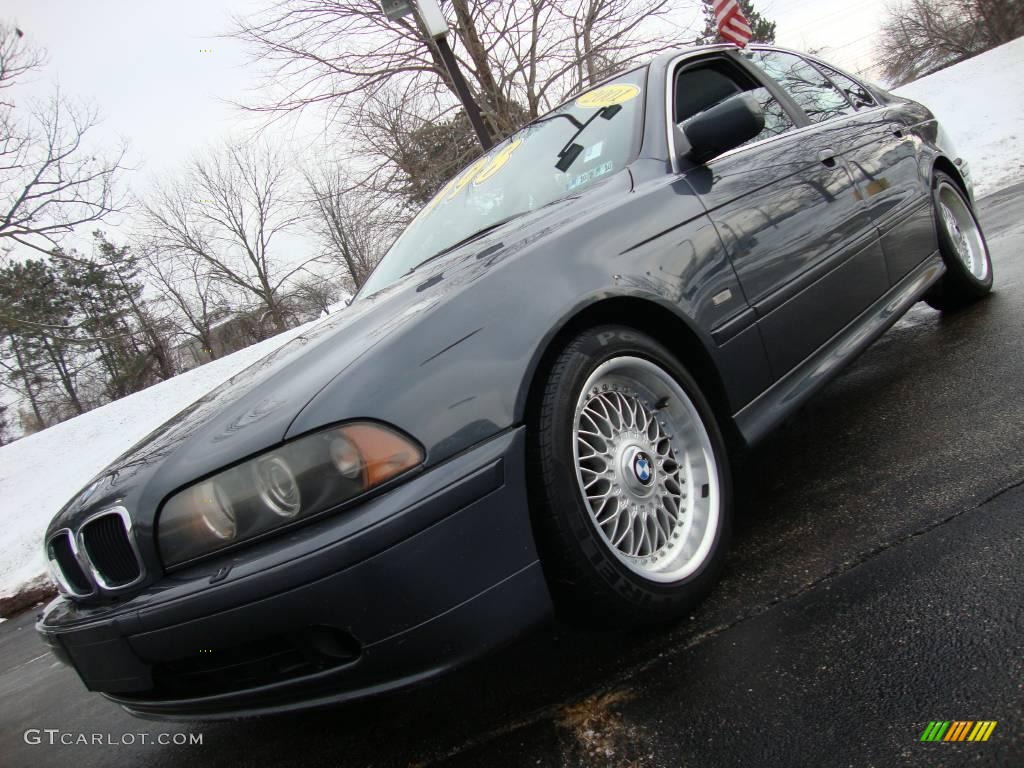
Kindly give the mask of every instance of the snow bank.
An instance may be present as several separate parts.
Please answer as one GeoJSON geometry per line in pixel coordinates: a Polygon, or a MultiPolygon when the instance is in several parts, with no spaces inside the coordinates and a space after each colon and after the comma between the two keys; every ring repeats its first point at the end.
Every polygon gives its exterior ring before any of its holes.
{"type": "Polygon", "coordinates": [[[319,321],[314,321],[192,370],[0,448],[0,528],[5,542],[0,555],[0,597],[11,595],[40,578],[47,570],[42,548],[42,536],[52,516],[93,477],[127,449],[181,410],[232,376],[262,358],[319,321]]]}
{"type": "Polygon", "coordinates": [[[953,141],[958,151],[970,164],[976,195],[981,196],[1024,178],[1024,51],[1024,37],[1011,42],[954,66],[894,90],[898,94],[925,104],[933,111],[953,141]]]}

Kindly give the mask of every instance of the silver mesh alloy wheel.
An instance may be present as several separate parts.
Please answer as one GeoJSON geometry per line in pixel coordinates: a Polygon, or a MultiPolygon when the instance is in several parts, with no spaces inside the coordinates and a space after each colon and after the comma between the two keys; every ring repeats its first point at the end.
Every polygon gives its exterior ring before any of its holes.
{"type": "Polygon", "coordinates": [[[578,484],[593,524],[614,555],[633,571],[652,581],[673,582],[687,577],[699,568],[710,552],[718,526],[720,494],[718,472],[709,435],[693,402],[672,376],[657,365],[640,357],[622,356],[603,363],[589,377],[576,404],[573,440],[574,460],[578,484]]]}
{"type": "Polygon", "coordinates": [[[938,189],[938,211],[942,224],[952,243],[958,257],[970,273],[979,281],[984,282],[988,275],[989,262],[986,256],[986,248],[975,218],[959,193],[949,183],[941,182],[938,189]]]}

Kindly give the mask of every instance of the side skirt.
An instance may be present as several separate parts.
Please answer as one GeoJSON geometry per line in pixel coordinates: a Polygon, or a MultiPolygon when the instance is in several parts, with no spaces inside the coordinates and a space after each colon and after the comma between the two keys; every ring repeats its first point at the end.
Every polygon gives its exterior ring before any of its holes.
{"type": "Polygon", "coordinates": [[[757,443],[824,386],[908,311],[941,276],[946,271],[941,258],[936,251],[894,286],[855,320],[736,414],[735,423],[748,445],[757,443]]]}

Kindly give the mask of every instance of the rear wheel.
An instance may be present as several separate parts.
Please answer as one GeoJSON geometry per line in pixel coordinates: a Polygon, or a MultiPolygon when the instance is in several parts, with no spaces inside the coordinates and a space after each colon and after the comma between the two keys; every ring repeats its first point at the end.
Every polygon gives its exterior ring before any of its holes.
{"type": "Polygon", "coordinates": [[[633,329],[607,325],[579,334],[555,361],[541,399],[530,448],[535,507],[534,518],[544,567],[561,608],[578,618],[604,625],[655,623],[671,619],[694,605],[713,585],[726,550],[730,521],[731,488],[725,445],[712,411],[693,379],[659,343],[633,329]]]}
{"type": "Polygon", "coordinates": [[[945,311],[956,310],[981,298],[990,291],[993,279],[991,262],[985,238],[969,202],[953,179],[944,173],[937,172],[934,179],[933,197],[940,252],[947,269],[946,273],[925,296],[925,301],[934,308],[945,311]]]}

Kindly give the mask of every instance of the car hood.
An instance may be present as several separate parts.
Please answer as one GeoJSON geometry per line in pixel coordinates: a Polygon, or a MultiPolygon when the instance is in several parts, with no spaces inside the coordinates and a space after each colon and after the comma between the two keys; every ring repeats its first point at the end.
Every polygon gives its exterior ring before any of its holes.
{"type": "MultiPolygon", "coordinates": [[[[57,514],[47,531],[76,526],[95,511],[118,504],[125,506],[138,529],[154,526],[157,509],[168,495],[202,478],[280,443],[303,408],[326,386],[383,341],[448,299],[455,284],[465,282],[445,277],[470,269],[476,274],[505,257],[519,253],[538,239],[538,234],[554,230],[550,222],[563,220],[576,199],[571,198],[527,217],[426,264],[393,285],[372,296],[360,300],[304,330],[271,353],[195,401],[116,459],[57,514]]],[[[346,413],[338,418],[357,418],[366,414],[346,413]]]]}
{"type": "Polygon", "coordinates": [[[381,319],[402,313],[402,307],[412,302],[405,291],[393,291],[388,295],[360,301],[306,328],[274,351],[222,383],[150,433],[113,462],[65,506],[51,524],[51,529],[74,525],[95,510],[118,503],[125,505],[136,522],[146,522],[167,494],[202,477],[280,443],[294,417],[322,387],[379,342],[381,319]]]}

